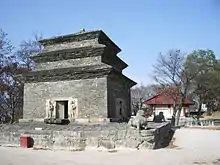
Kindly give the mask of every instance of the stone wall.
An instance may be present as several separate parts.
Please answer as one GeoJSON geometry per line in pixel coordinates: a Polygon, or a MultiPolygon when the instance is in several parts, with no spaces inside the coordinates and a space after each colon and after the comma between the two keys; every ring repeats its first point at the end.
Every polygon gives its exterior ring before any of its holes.
{"type": "Polygon", "coordinates": [[[110,77],[109,75],[108,80],[108,109],[109,107],[108,116],[111,118],[118,118],[118,112],[116,110],[116,99],[119,98],[124,100],[125,104],[125,111],[124,115],[129,118],[131,115],[131,104],[130,91],[130,87],[126,86],[127,85],[120,81],[120,79],[116,79],[115,77],[110,77]]]}
{"type": "Polygon", "coordinates": [[[121,147],[125,148],[142,149],[157,149],[165,147],[169,144],[173,134],[170,124],[166,123],[162,124],[151,124],[151,129],[147,130],[142,130],[140,133],[135,129],[128,127],[127,124],[122,124],[116,123],[114,124],[103,125],[95,126],[92,125],[84,127],[82,126],[75,127],[71,126],[72,131],[67,129],[60,130],[59,126],[56,130],[50,129],[52,128],[38,131],[29,128],[29,130],[24,130],[25,128],[24,126],[22,130],[10,129],[5,129],[1,128],[0,137],[0,144],[2,145],[19,146],[19,139],[21,135],[29,135],[33,140],[33,147],[45,149],[60,150],[62,149],[67,150],[84,150],[90,148],[90,147],[97,148],[103,147],[109,149],[120,149],[121,147]]]}
{"type": "Polygon", "coordinates": [[[77,80],[64,81],[52,82],[26,83],[24,87],[24,109],[23,107],[24,115],[23,119],[45,118],[46,112],[46,100],[51,98],[68,97],[72,97],[78,99],[78,107],[79,111],[78,114],[78,118],[86,118],[89,116],[104,118],[108,117],[107,116],[107,83],[106,76],[102,78],[87,79],[77,80]]]}
{"type": "MultiPolygon", "coordinates": [[[[52,116],[48,113],[46,116],[46,103],[48,99],[48,106],[50,102],[50,100],[54,107],[61,104],[54,103],[53,101],[60,101],[77,100],[77,104],[78,106],[75,114],[66,113],[67,106],[60,111],[65,112],[65,118],[72,116],[79,121],[80,119],[87,120],[104,120],[108,118],[116,118],[120,115],[116,111],[115,99],[122,99],[125,103],[125,108],[124,117],[130,117],[130,88],[136,84],[136,83],[122,74],[122,70],[128,66],[126,63],[116,56],[121,50],[102,30],[95,30],[97,31],[83,32],[50,38],[39,41],[44,47],[44,51],[39,54],[31,57],[36,63],[36,69],[30,72],[25,73],[21,75],[17,75],[17,78],[24,82],[24,96],[23,119],[37,119],[42,121],[46,117],[52,116]]],[[[53,107],[51,111],[55,112],[53,107]]],[[[67,107],[71,107],[69,103],[67,107]]]]}

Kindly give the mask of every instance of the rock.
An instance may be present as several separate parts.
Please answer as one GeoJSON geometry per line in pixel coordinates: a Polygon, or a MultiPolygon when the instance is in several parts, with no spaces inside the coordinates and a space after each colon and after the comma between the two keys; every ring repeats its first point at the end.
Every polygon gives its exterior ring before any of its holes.
{"type": "Polygon", "coordinates": [[[152,149],[153,149],[153,144],[148,141],[143,141],[138,147],[139,150],[152,149]]]}
{"type": "Polygon", "coordinates": [[[140,135],[144,137],[147,136],[154,136],[154,133],[155,129],[151,129],[149,130],[142,130],[140,131],[140,135]]]}
{"type": "Polygon", "coordinates": [[[100,139],[98,143],[98,147],[103,147],[107,149],[111,149],[115,148],[115,144],[113,140],[109,139],[100,139]]]}
{"type": "Polygon", "coordinates": [[[138,140],[135,138],[128,138],[124,141],[126,141],[125,147],[132,148],[137,148],[139,144],[138,140]]]}

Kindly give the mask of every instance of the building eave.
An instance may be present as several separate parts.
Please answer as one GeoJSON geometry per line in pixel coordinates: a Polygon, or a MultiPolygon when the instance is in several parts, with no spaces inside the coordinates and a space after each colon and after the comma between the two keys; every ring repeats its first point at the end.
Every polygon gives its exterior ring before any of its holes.
{"type": "Polygon", "coordinates": [[[96,47],[86,46],[88,47],[74,48],[62,50],[58,50],[49,52],[43,52],[38,54],[38,55],[31,56],[29,57],[37,63],[51,62],[58,61],[66,60],[70,59],[83,58],[97,56],[101,56],[103,53],[105,49],[105,47],[96,47]]]}
{"type": "Polygon", "coordinates": [[[116,54],[120,52],[121,50],[105,33],[101,30],[95,30],[93,31],[88,31],[76,33],[66,35],[58,36],[46,39],[39,40],[39,44],[40,43],[44,46],[46,46],[63,43],[74,42],[78,42],[86,40],[90,40],[97,39],[97,43],[112,47],[116,53],[116,54]]]}
{"type": "Polygon", "coordinates": [[[57,81],[70,80],[85,79],[102,77],[109,74],[111,72],[112,68],[113,67],[108,67],[105,65],[92,65],[94,66],[75,67],[58,69],[48,70],[33,71],[20,75],[18,75],[16,76],[22,78],[25,83],[38,82],[46,82],[57,81]]]}
{"type": "MultiPolygon", "coordinates": [[[[174,100],[173,99],[170,95],[169,97],[169,95],[165,96],[167,94],[163,93],[159,93],[161,94],[158,94],[150,98],[145,101],[144,100],[144,104],[151,105],[173,105],[174,100]],[[159,102],[158,100],[153,101],[155,102],[149,102],[152,100],[157,99],[157,97],[163,97],[161,98],[163,99],[159,98],[159,102]],[[166,100],[165,98],[166,96],[166,100]]],[[[184,105],[194,105],[194,102],[192,102],[187,98],[185,102],[184,101],[184,105]]],[[[182,98],[178,98],[178,100],[176,104],[179,105],[181,103],[180,99],[182,98]]]]}

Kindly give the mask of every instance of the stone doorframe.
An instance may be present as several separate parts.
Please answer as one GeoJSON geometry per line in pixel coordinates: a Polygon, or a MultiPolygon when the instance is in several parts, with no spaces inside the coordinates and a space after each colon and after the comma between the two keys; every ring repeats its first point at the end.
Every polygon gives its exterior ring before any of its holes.
{"type": "Polygon", "coordinates": [[[48,118],[54,118],[58,117],[56,115],[56,103],[59,101],[68,101],[68,119],[71,120],[76,119],[78,116],[78,102],[76,98],[70,97],[54,97],[56,98],[47,99],[46,102],[46,114],[45,118],[47,119],[48,118]]]}

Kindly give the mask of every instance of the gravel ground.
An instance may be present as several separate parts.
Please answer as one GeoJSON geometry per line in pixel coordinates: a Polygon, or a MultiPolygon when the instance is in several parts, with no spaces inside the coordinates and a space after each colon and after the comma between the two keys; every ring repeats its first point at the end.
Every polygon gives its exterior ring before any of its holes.
{"type": "Polygon", "coordinates": [[[174,148],[168,148],[157,150],[138,151],[132,150],[127,150],[123,149],[117,152],[111,153],[104,151],[89,150],[81,152],[50,151],[35,150],[31,149],[13,148],[8,148],[0,147],[0,164],[3,165],[111,165],[115,164],[136,165],[146,164],[153,165],[194,165],[198,164],[209,165],[220,165],[220,147],[219,143],[220,137],[220,131],[210,130],[194,129],[186,128],[177,130],[174,137],[175,139],[174,145],[178,147],[174,148]]]}

